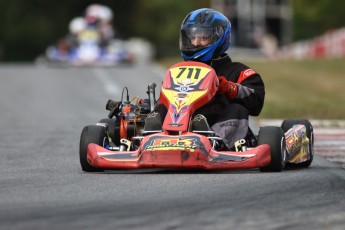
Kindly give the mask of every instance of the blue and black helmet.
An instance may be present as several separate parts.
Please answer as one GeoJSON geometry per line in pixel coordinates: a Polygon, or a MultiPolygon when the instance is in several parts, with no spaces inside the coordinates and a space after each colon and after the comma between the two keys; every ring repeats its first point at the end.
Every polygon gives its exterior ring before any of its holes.
{"type": "Polygon", "coordinates": [[[180,46],[181,54],[184,60],[189,60],[200,61],[206,63],[210,63],[215,58],[226,52],[230,44],[231,28],[231,23],[224,15],[212,9],[204,8],[202,9],[196,10],[188,14],[182,23],[180,31],[180,46]]]}

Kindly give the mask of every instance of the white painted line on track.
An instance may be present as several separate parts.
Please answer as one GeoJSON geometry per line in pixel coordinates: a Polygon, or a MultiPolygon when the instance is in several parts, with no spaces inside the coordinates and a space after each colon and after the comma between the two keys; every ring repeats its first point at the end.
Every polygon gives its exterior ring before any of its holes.
{"type": "Polygon", "coordinates": [[[315,140],[314,147],[315,149],[315,153],[324,157],[329,160],[338,164],[345,168],[345,129],[343,128],[316,128],[315,130],[314,128],[315,140]]]}
{"type": "MultiPolygon", "coordinates": [[[[345,120],[328,120],[324,119],[320,120],[315,119],[314,119],[309,120],[314,128],[320,127],[318,128],[328,128],[332,129],[333,128],[337,129],[338,128],[345,128],[345,120]]],[[[276,126],[280,126],[283,120],[284,119],[260,119],[259,117],[258,122],[260,126],[267,126],[271,125],[276,126]]]]}
{"type": "Polygon", "coordinates": [[[106,93],[113,97],[119,97],[121,96],[122,88],[121,88],[116,84],[112,81],[111,77],[104,69],[96,68],[97,69],[92,69],[93,72],[95,76],[96,76],[103,86],[104,89],[106,93]]]}

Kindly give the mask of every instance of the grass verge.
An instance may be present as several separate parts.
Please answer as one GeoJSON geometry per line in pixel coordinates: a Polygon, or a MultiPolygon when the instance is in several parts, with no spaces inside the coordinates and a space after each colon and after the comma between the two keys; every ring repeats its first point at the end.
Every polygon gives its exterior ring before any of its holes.
{"type": "MultiPolygon", "coordinates": [[[[345,120],[345,59],[327,59],[325,60],[282,61],[241,61],[245,64],[249,66],[261,75],[264,81],[266,91],[265,104],[260,116],[261,119],[282,119],[295,118],[318,119],[336,119],[345,120]]],[[[179,58],[160,60],[161,65],[167,68],[182,60],[179,58]]]]}

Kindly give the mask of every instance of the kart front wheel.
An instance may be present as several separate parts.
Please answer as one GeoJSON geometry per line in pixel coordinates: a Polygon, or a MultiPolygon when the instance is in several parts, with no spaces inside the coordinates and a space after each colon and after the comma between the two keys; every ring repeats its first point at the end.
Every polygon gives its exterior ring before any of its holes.
{"type": "Polygon", "coordinates": [[[105,127],[94,125],[88,125],[90,126],[85,126],[83,130],[82,131],[80,141],[80,147],[79,151],[80,155],[80,163],[83,171],[90,172],[99,172],[104,170],[94,167],[88,163],[87,158],[87,148],[90,143],[93,143],[98,145],[103,146],[105,145],[106,137],[106,132],[105,127]]]}
{"type": "Polygon", "coordinates": [[[106,118],[104,118],[97,122],[99,123],[103,123],[107,124],[106,131],[107,129],[108,134],[111,139],[111,141],[115,143],[118,147],[120,144],[120,140],[119,127],[118,127],[116,118],[110,118],[112,119],[106,118]]]}
{"type": "Polygon", "coordinates": [[[304,125],[306,128],[306,133],[307,137],[309,140],[309,144],[308,148],[309,152],[309,158],[307,161],[300,163],[297,164],[287,163],[289,166],[295,167],[306,168],[310,166],[313,160],[314,154],[314,136],[313,127],[309,120],[305,119],[292,119],[288,120],[284,120],[281,125],[282,128],[285,134],[290,128],[292,128],[294,125],[299,124],[304,125]]]}
{"type": "Polygon", "coordinates": [[[271,161],[269,165],[264,167],[260,168],[261,171],[266,172],[279,172],[283,170],[285,166],[286,154],[286,149],[285,136],[283,131],[280,127],[270,126],[266,126],[268,127],[264,127],[260,128],[258,136],[258,145],[267,144],[271,147],[270,148],[271,161]]]}

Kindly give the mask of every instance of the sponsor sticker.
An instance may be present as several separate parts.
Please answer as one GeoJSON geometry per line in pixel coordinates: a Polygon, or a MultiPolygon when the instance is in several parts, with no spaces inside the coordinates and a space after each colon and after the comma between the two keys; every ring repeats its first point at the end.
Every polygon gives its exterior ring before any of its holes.
{"type": "Polygon", "coordinates": [[[244,71],[243,74],[248,77],[256,73],[255,71],[251,69],[248,69],[244,71]]]}
{"type": "Polygon", "coordinates": [[[193,151],[199,147],[197,139],[192,137],[171,137],[167,138],[159,138],[151,140],[150,144],[145,147],[145,150],[153,150],[151,151],[158,150],[181,150],[188,149],[192,151],[193,151]]]}

